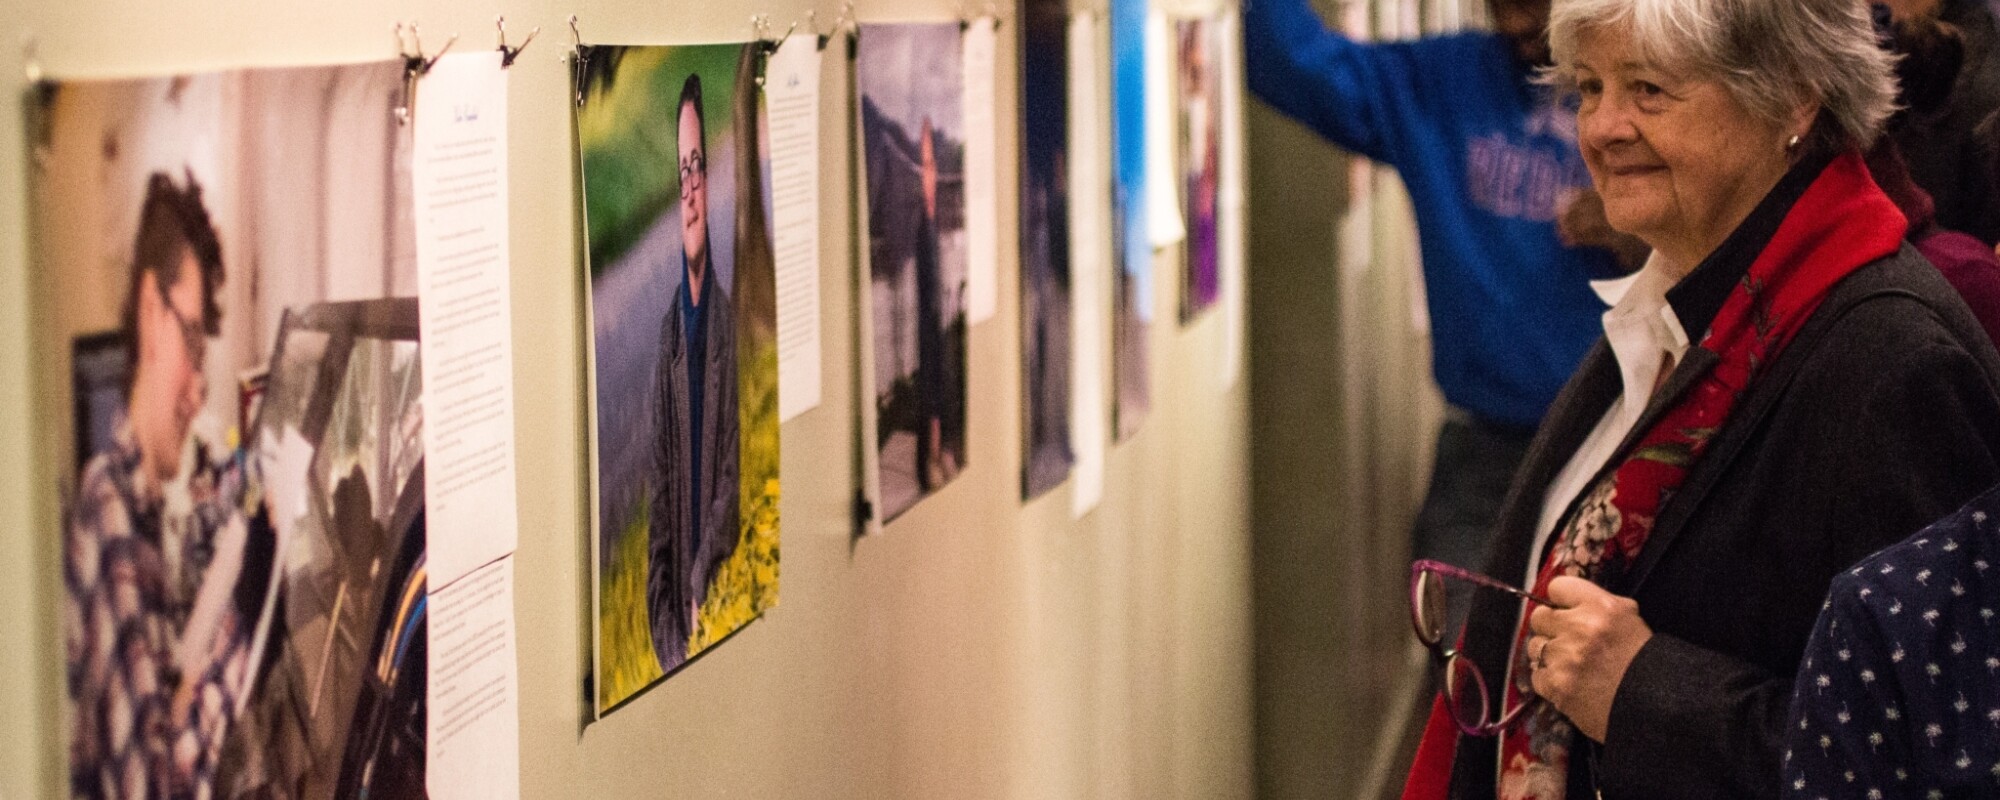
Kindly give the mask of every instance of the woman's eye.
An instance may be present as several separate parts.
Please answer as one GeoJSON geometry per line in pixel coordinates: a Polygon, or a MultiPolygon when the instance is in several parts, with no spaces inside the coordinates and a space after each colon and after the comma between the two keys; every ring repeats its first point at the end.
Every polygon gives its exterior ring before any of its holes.
{"type": "Polygon", "coordinates": [[[1644,81],[1638,81],[1634,83],[1633,91],[1639,95],[1645,97],[1656,97],[1664,94],[1664,90],[1656,84],[1644,81]]]}
{"type": "Polygon", "coordinates": [[[1577,90],[1580,94],[1591,95],[1595,95],[1601,93],[1602,89],[1602,81],[1593,78],[1579,80],[1576,85],[1577,90]]]}

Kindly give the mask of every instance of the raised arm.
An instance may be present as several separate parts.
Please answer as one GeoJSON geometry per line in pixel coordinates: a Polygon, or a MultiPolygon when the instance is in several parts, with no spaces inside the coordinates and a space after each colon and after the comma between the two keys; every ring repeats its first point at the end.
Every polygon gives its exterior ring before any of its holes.
{"type": "Polygon", "coordinates": [[[1243,23],[1247,83],[1252,92],[1279,111],[1303,123],[1340,146],[1379,161],[1394,163],[1391,143],[1395,140],[1393,105],[1409,87],[1412,61],[1395,51],[1409,46],[1359,44],[1328,28],[1304,0],[1250,0],[1244,4],[1243,23]]]}

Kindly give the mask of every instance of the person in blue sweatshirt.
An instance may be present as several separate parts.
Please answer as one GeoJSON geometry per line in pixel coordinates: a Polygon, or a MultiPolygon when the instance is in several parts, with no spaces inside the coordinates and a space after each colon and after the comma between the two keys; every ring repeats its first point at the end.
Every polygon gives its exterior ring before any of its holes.
{"type": "Polygon", "coordinates": [[[1413,555],[1477,569],[1494,516],[1542,416],[1602,330],[1600,316],[1607,308],[1588,282],[1620,276],[1643,262],[1644,247],[1612,231],[1604,222],[1577,145],[1574,114],[1554,91],[1534,82],[1536,68],[1548,62],[1548,0],[1489,0],[1495,30],[1376,44],[1360,44],[1329,30],[1304,0],[1246,0],[1242,14],[1248,87],[1266,103],[1346,149],[1396,168],[1408,189],[1417,222],[1432,333],[1434,377],[1449,406],[1439,437],[1431,484],[1413,533],[1413,555]]]}

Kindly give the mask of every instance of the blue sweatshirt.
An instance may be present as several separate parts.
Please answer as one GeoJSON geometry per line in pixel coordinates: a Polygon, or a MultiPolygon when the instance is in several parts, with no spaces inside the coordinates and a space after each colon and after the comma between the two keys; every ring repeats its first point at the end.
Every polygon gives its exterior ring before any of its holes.
{"type": "Polygon", "coordinates": [[[1342,147],[1397,168],[1411,196],[1418,228],[1432,332],[1434,377],[1447,401],[1485,419],[1534,427],[1598,335],[1604,306],[1587,281],[1621,272],[1608,250],[1563,247],[1554,221],[1566,191],[1590,186],[1576,141],[1574,114],[1558,106],[1552,91],[1534,84],[1505,39],[1490,33],[1470,33],[1394,43],[1359,44],[1328,30],[1303,0],[1247,0],[1243,9],[1248,87],[1266,102],[1342,147]]]}

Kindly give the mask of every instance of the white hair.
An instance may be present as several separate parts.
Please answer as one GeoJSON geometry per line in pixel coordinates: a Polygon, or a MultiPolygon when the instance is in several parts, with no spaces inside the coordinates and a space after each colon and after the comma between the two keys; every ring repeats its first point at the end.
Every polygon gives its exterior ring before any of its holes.
{"type": "Polygon", "coordinates": [[[1784,124],[1801,105],[1817,104],[1822,109],[1811,136],[1813,148],[1850,146],[1864,150],[1871,146],[1895,107],[1894,57],[1878,45],[1866,5],[1856,0],[1553,0],[1548,26],[1554,64],[1543,77],[1558,84],[1573,84],[1579,43],[1588,33],[1625,28],[1640,61],[1668,70],[1716,80],[1751,113],[1775,124],[1784,124]]]}

